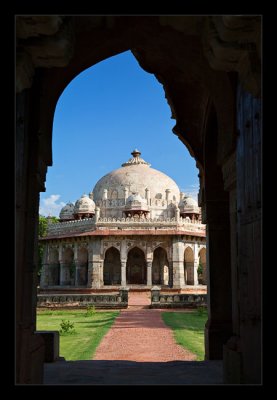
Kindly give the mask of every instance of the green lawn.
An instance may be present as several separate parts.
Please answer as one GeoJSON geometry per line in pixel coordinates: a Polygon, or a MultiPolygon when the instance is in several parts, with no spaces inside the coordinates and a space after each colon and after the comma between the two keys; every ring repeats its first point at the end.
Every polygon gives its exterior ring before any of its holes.
{"type": "Polygon", "coordinates": [[[197,355],[197,360],[199,361],[204,360],[204,326],[207,320],[207,312],[205,311],[201,313],[195,311],[191,312],[163,312],[162,317],[164,321],[173,331],[176,342],[195,354],[197,355]]]}
{"type": "Polygon", "coordinates": [[[68,320],[74,323],[75,334],[71,335],[60,335],[60,356],[65,357],[66,360],[91,360],[97,347],[102,339],[113,323],[115,318],[120,313],[117,311],[99,312],[95,312],[90,316],[86,316],[86,310],[73,310],[55,311],[37,311],[37,330],[60,330],[60,324],[62,320],[68,320]]]}

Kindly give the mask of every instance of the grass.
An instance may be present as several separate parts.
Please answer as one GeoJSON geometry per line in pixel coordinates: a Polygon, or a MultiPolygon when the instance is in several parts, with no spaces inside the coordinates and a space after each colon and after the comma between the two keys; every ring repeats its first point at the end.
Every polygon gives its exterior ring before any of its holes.
{"type": "Polygon", "coordinates": [[[201,361],[204,360],[204,326],[207,320],[207,311],[202,312],[194,311],[189,313],[183,312],[163,312],[162,317],[166,325],[167,325],[172,329],[174,333],[174,337],[177,343],[193,353],[197,355],[197,361],[201,361]]]}
{"type": "Polygon", "coordinates": [[[64,319],[74,323],[75,334],[67,335],[60,335],[60,356],[64,357],[67,360],[91,360],[97,347],[102,339],[113,323],[115,318],[119,313],[118,311],[98,312],[86,316],[87,310],[42,311],[37,311],[37,330],[60,330],[60,324],[64,319]]]}

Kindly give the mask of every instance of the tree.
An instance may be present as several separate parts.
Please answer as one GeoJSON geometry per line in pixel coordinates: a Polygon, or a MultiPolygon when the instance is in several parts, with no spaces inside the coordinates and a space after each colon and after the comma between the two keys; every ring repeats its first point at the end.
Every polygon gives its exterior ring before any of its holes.
{"type": "MultiPolygon", "coordinates": [[[[38,228],[39,239],[46,236],[47,234],[48,223],[51,222],[51,223],[55,223],[59,222],[59,219],[57,217],[53,216],[46,217],[41,215],[39,215],[39,230],[38,228]]],[[[38,280],[40,280],[41,271],[42,267],[43,251],[43,245],[39,243],[38,248],[38,280]]]]}

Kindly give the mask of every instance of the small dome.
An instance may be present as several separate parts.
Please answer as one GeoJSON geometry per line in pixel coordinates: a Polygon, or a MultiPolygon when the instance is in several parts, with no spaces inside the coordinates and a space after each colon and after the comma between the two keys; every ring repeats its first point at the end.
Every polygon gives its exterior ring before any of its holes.
{"type": "Polygon", "coordinates": [[[70,202],[69,202],[62,208],[60,212],[59,217],[62,220],[73,220],[74,218],[73,213],[74,215],[74,204],[70,202]]]}
{"type": "Polygon", "coordinates": [[[80,199],[76,201],[74,209],[74,214],[80,214],[85,213],[83,214],[91,213],[95,214],[95,205],[94,201],[85,194],[80,198],[80,199]]]}
{"type": "Polygon", "coordinates": [[[189,214],[193,213],[194,214],[199,214],[199,208],[197,203],[193,198],[186,196],[181,200],[181,201],[179,205],[181,213],[189,214]]]}
{"type": "Polygon", "coordinates": [[[127,198],[126,203],[127,205],[132,204],[143,204],[147,205],[147,200],[140,196],[141,195],[137,192],[135,193],[134,193],[127,198]]]}
{"type": "Polygon", "coordinates": [[[138,192],[136,192],[129,196],[126,201],[125,209],[129,211],[148,211],[149,209],[148,205],[147,204],[147,200],[141,196],[138,192]]]}

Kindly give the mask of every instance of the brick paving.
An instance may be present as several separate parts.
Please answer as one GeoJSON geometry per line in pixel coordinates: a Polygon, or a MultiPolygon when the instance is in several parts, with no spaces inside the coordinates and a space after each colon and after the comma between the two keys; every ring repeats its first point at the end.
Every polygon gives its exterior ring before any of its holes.
{"type": "Polygon", "coordinates": [[[161,310],[144,309],[150,304],[149,294],[145,292],[132,292],[129,297],[129,303],[130,307],[126,310],[122,310],[116,319],[114,324],[101,342],[97,349],[93,360],[124,360],[142,362],[157,362],[182,361],[191,361],[196,359],[195,355],[182,347],[176,344],[171,329],[165,325],[161,317],[161,310]]]}

